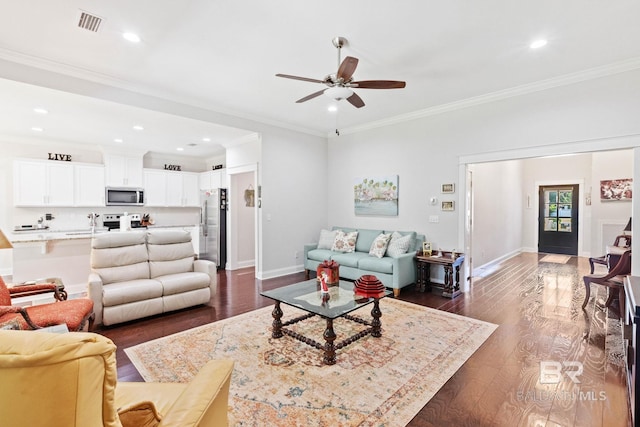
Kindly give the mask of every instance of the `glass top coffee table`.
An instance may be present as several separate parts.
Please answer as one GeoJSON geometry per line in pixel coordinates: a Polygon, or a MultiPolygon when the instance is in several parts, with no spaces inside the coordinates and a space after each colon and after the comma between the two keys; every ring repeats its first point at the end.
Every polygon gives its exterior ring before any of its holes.
{"type": "Polygon", "coordinates": [[[324,351],[323,364],[332,365],[336,363],[336,351],[368,335],[375,337],[381,337],[381,329],[379,300],[393,293],[386,289],[378,293],[356,293],[353,282],[341,281],[336,285],[329,286],[329,294],[323,294],[316,278],[276,289],[262,292],[261,295],[274,300],[275,304],[272,314],[273,338],[280,338],[286,334],[311,346],[324,351]],[[326,328],[323,335],[324,344],[286,328],[286,327],[315,316],[320,316],[326,320],[326,328]],[[367,328],[339,342],[335,343],[337,337],[334,331],[333,322],[337,318],[342,318],[365,325],[367,328]],[[304,310],[308,313],[282,323],[283,312],[281,308],[282,303],[304,310]],[[372,303],[373,307],[371,312],[372,320],[366,320],[348,314],[351,312],[372,303]]]}

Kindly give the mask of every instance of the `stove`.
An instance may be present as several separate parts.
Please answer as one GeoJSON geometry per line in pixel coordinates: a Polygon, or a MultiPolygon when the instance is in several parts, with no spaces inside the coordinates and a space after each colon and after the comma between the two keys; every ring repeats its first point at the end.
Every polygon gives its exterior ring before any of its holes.
{"type": "MultiPolygon", "coordinates": [[[[125,214],[105,214],[103,218],[103,226],[111,230],[120,230],[120,218],[125,214]]],[[[131,228],[146,228],[146,226],[141,225],[142,219],[142,214],[131,213],[127,215],[131,218],[131,228]]]]}

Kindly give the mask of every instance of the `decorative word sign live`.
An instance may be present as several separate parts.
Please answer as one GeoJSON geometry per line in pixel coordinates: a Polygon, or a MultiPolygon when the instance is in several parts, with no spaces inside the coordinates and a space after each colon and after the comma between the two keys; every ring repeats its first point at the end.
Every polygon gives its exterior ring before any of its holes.
{"type": "Polygon", "coordinates": [[[72,157],[70,154],[69,154],[68,154],[48,153],[48,160],[65,161],[71,161],[72,157]]]}

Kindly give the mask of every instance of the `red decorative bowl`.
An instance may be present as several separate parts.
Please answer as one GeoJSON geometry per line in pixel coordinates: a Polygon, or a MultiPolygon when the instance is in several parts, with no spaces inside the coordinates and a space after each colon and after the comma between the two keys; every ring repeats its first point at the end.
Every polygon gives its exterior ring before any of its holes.
{"type": "Polygon", "coordinates": [[[381,281],[374,275],[364,275],[357,279],[354,283],[355,290],[364,293],[376,293],[384,291],[385,288],[381,281]]]}

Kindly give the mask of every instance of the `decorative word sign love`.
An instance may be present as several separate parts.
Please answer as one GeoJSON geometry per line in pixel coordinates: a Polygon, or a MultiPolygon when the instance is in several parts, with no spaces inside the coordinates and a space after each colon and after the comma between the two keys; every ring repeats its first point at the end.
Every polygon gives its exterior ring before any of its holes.
{"type": "Polygon", "coordinates": [[[212,170],[216,170],[224,168],[223,167],[223,165],[221,164],[217,164],[219,165],[214,165],[212,166],[212,170]]]}
{"type": "Polygon", "coordinates": [[[65,161],[71,161],[72,157],[70,154],[69,154],[68,154],[48,153],[48,160],[65,161]]]}
{"type": "Polygon", "coordinates": [[[177,165],[165,164],[164,167],[165,170],[180,171],[181,171],[181,165],[177,165]]]}

